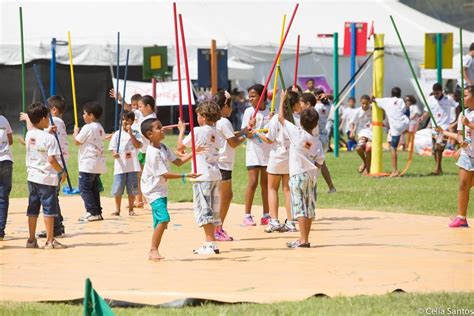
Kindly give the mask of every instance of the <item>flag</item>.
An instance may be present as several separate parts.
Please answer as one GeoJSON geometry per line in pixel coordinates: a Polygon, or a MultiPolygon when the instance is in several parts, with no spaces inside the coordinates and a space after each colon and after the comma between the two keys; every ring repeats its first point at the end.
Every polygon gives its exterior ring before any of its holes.
{"type": "Polygon", "coordinates": [[[83,302],[84,308],[84,316],[113,316],[115,315],[112,310],[101,296],[94,290],[91,281],[87,277],[85,285],[84,304],[83,302]]]}
{"type": "Polygon", "coordinates": [[[374,25],[374,21],[372,21],[371,26],[369,33],[368,39],[369,41],[374,34],[375,36],[374,25]]]}

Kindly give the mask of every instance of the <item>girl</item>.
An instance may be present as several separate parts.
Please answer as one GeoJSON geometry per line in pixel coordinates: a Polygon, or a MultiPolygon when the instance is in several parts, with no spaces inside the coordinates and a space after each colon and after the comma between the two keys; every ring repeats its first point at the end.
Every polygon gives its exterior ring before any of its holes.
{"type": "Polygon", "coordinates": [[[418,105],[417,106],[417,101],[415,97],[412,95],[406,95],[404,100],[406,105],[409,109],[409,126],[408,131],[405,135],[409,136],[405,138],[408,140],[405,143],[408,148],[411,148],[412,142],[414,141],[415,133],[417,132],[419,124],[418,119],[421,117],[422,113],[418,105]]]}
{"type": "MultiPolygon", "coordinates": [[[[268,211],[268,185],[266,168],[268,163],[268,159],[271,146],[260,139],[251,130],[248,135],[248,140],[246,150],[246,164],[248,172],[248,179],[245,197],[245,214],[243,226],[254,226],[256,225],[251,214],[251,209],[255,192],[260,178],[260,183],[263,206],[263,216],[261,219],[261,225],[268,225],[270,218],[268,211]]],[[[249,98],[249,102],[252,106],[245,110],[242,122],[242,129],[249,127],[259,130],[267,127],[270,119],[269,114],[269,110],[266,103],[266,92],[263,85],[256,84],[248,88],[249,98]],[[255,110],[259,99],[263,93],[263,102],[262,102],[255,118],[253,116],[255,110]]]]}

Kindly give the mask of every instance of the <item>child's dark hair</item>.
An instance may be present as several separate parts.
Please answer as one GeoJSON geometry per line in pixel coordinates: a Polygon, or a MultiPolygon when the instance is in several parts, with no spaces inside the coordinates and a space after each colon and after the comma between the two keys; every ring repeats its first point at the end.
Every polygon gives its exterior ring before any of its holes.
{"type": "Polygon", "coordinates": [[[213,123],[218,121],[221,117],[221,110],[219,106],[216,102],[212,101],[205,101],[198,104],[198,105],[195,111],[200,115],[205,118],[208,122],[213,123]]]}
{"type": "Polygon", "coordinates": [[[49,109],[40,102],[36,102],[29,105],[27,109],[27,113],[28,117],[32,124],[38,124],[41,120],[49,115],[49,109]]]}
{"type": "Polygon", "coordinates": [[[398,87],[393,87],[391,91],[391,96],[394,97],[400,98],[401,96],[401,89],[398,87]]]}
{"type": "Polygon", "coordinates": [[[325,93],[323,89],[319,88],[315,88],[317,89],[313,89],[315,90],[313,91],[316,97],[318,97],[320,95],[325,93]]]}
{"type": "Polygon", "coordinates": [[[150,138],[147,136],[147,132],[151,131],[153,127],[153,123],[155,122],[159,122],[160,127],[162,125],[158,118],[151,118],[144,120],[141,124],[141,132],[144,137],[148,139],[150,138]]]}
{"type": "Polygon", "coordinates": [[[142,98],[141,94],[134,94],[133,96],[132,94],[131,101],[137,101],[137,102],[142,98]]]}
{"type": "Polygon", "coordinates": [[[47,99],[47,102],[50,109],[55,108],[58,110],[59,114],[64,114],[65,110],[65,100],[62,96],[54,95],[47,99]]]}
{"type": "Polygon", "coordinates": [[[260,84],[255,84],[253,85],[246,90],[249,92],[252,90],[256,91],[259,95],[259,96],[263,96],[261,95],[264,94],[263,99],[264,102],[267,99],[266,90],[264,92],[264,86],[260,84]]]}
{"type": "Polygon", "coordinates": [[[471,42],[469,49],[470,51],[474,51],[474,41],[472,44],[471,42]]]}
{"type": "Polygon", "coordinates": [[[144,95],[146,96],[141,97],[140,101],[143,102],[144,105],[149,105],[154,112],[155,110],[155,100],[152,96],[148,95],[144,95]]]}
{"type": "MultiPolygon", "coordinates": [[[[301,93],[303,92],[300,86],[298,85],[296,85],[296,87],[298,91],[299,94],[303,94],[301,93]]],[[[293,91],[293,85],[291,85],[291,86],[287,88],[287,92],[293,91]]]]}
{"type": "Polygon", "coordinates": [[[314,107],[317,101],[316,102],[316,98],[313,93],[307,92],[302,94],[301,99],[304,103],[310,103],[310,106],[313,107],[314,107]]]}
{"type": "Polygon", "coordinates": [[[125,110],[123,113],[123,119],[127,120],[131,120],[133,123],[135,120],[135,113],[133,111],[129,111],[125,110]]]}
{"type": "Polygon", "coordinates": [[[288,91],[285,97],[284,115],[285,119],[293,123],[294,123],[293,112],[293,107],[298,104],[299,104],[300,98],[299,94],[293,91],[288,91]]]}
{"type": "Polygon", "coordinates": [[[95,117],[94,118],[98,120],[102,115],[103,111],[102,108],[99,103],[95,101],[91,101],[84,104],[83,109],[87,114],[91,114],[95,117]]]}
{"type": "Polygon", "coordinates": [[[435,83],[434,85],[433,83],[432,90],[435,91],[443,91],[443,88],[441,84],[439,83],[435,83]]]}
{"type": "Polygon", "coordinates": [[[410,103],[414,105],[415,104],[417,104],[417,101],[415,97],[413,96],[415,95],[406,95],[405,98],[406,100],[410,101],[410,103]]]}
{"type": "Polygon", "coordinates": [[[303,110],[300,116],[300,123],[303,128],[307,131],[311,133],[311,132],[317,125],[319,120],[319,116],[315,108],[312,107],[307,109],[303,110]]]}
{"type": "Polygon", "coordinates": [[[362,100],[366,100],[370,102],[371,99],[369,95],[362,95],[360,99],[362,102],[362,100]]]}
{"type": "Polygon", "coordinates": [[[349,96],[348,101],[353,101],[355,104],[356,100],[355,97],[350,97],[349,96]]]}
{"type": "Polygon", "coordinates": [[[216,95],[213,97],[213,101],[219,105],[220,109],[222,109],[226,106],[230,106],[231,104],[231,100],[230,98],[226,98],[225,93],[224,91],[218,91],[216,95]]]}

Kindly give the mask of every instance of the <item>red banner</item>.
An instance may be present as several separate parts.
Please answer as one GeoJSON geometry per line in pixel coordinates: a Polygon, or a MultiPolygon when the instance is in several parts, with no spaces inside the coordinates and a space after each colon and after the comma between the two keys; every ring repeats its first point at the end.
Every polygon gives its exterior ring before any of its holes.
{"type": "Polygon", "coordinates": [[[344,40],[344,44],[343,55],[346,56],[351,56],[351,23],[356,23],[356,56],[365,56],[367,53],[367,39],[368,23],[364,22],[345,22],[344,40]]]}

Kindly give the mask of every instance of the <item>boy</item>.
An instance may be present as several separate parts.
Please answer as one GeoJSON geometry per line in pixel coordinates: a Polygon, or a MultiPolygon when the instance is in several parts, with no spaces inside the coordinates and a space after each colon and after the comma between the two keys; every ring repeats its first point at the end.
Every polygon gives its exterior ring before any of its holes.
{"type": "Polygon", "coordinates": [[[106,172],[106,168],[103,147],[103,142],[105,137],[105,133],[101,125],[98,121],[102,114],[102,107],[96,102],[87,102],[83,108],[83,119],[86,124],[80,130],[77,125],[74,129],[74,142],[79,148],[78,160],[79,164],[79,190],[87,212],[78,220],[82,222],[89,222],[103,220],[99,188],[99,175],[106,172]]]}
{"type": "Polygon", "coordinates": [[[58,204],[57,193],[59,180],[64,181],[66,177],[64,170],[58,162],[56,157],[60,154],[59,147],[53,135],[43,130],[49,127],[49,109],[41,103],[34,103],[28,106],[27,114],[33,128],[27,132],[25,139],[26,147],[26,164],[28,177],[29,201],[27,212],[29,231],[29,237],[26,244],[26,248],[38,248],[38,244],[35,235],[38,215],[41,207],[43,207],[44,218],[46,230],[46,242],[43,249],[52,249],[65,248],[65,246],[56,241],[53,236],[54,224],[54,219],[58,214],[58,204]]]}
{"type": "Polygon", "coordinates": [[[154,232],[152,238],[151,248],[149,254],[149,260],[158,261],[165,259],[160,254],[158,249],[164,232],[170,219],[167,207],[168,179],[191,178],[195,178],[199,175],[193,173],[185,174],[171,173],[169,163],[170,161],[179,167],[192,157],[192,153],[180,159],[175,156],[165,145],[161,143],[165,136],[161,123],[157,118],[151,118],[144,121],[141,125],[141,133],[150,143],[146,153],[148,158],[146,159],[141,180],[142,192],[152,209],[154,232]]]}
{"type": "Polygon", "coordinates": [[[122,131],[120,137],[119,151],[117,153],[117,149],[119,138],[119,131],[114,133],[109,144],[109,149],[115,159],[114,166],[114,179],[112,189],[112,194],[115,198],[116,211],[111,215],[119,216],[121,211],[121,203],[122,197],[126,186],[128,195],[129,207],[129,216],[134,216],[134,205],[135,197],[138,193],[138,173],[141,169],[138,159],[138,150],[141,146],[141,143],[137,139],[139,132],[132,129],[133,124],[135,120],[135,116],[133,111],[124,111],[122,119],[122,131]]]}
{"type": "Polygon", "coordinates": [[[401,96],[401,90],[398,86],[391,89],[391,98],[375,98],[374,100],[379,107],[383,109],[388,120],[390,127],[389,132],[391,136],[390,146],[391,148],[391,160],[392,170],[391,177],[395,177],[399,175],[397,160],[397,149],[400,142],[401,135],[408,129],[409,119],[405,114],[406,106],[401,96]]]}
{"type": "MultiPolygon", "coordinates": [[[[195,216],[197,224],[204,229],[205,237],[205,242],[201,248],[194,250],[195,254],[219,254],[214,233],[215,227],[221,225],[220,213],[220,182],[222,178],[218,165],[219,155],[219,149],[224,146],[224,141],[220,134],[215,127],[215,123],[220,119],[221,115],[219,105],[212,101],[207,101],[199,104],[196,110],[199,127],[194,128],[195,145],[206,149],[205,153],[200,154],[196,156],[197,167],[197,173],[203,174],[197,178],[193,185],[193,196],[195,216]]],[[[177,150],[181,152],[187,147],[192,147],[192,142],[191,133],[184,138],[185,125],[180,121],[179,127],[178,145],[177,150]]]]}
{"type": "Polygon", "coordinates": [[[371,152],[372,126],[372,109],[370,103],[370,97],[367,95],[363,95],[360,100],[361,106],[360,108],[356,109],[354,117],[352,121],[353,122],[349,122],[350,130],[350,135],[352,139],[355,139],[355,135],[357,135],[358,139],[356,150],[361,159],[362,159],[362,163],[358,170],[359,174],[360,173],[368,174],[370,172],[371,152]]]}
{"type": "Polygon", "coordinates": [[[5,233],[5,229],[8,215],[9,201],[9,197],[12,186],[12,178],[13,158],[10,147],[13,143],[12,129],[7,119],[2,115],[0,115],[0,241],[4,239],[5,233]]]}
{"type": "Polygon", "coordinates": [[[284,118],[284,106],[285,92],[282,92],[278,117],[280,122],[284,127],[286,133],[290,141],[289,155],[290,171],[291,207],[293,218],[298,220],[300,233],[300,238],[295,241],[287,243],[287,248],[310,248],[309,236],[312,222],[315,216],[315,211],[317,195],[317,174],[324,161],[324,154],[323,148],[318,136],[312,134],[313,129],[317,126],[319,118],[317,111],[313,108],[309,108],[302,111],[300,117],[300,121],[301,127],[299,128],[284,118]]]}
{"type": "MultiPolygon", "coordinates": [[[[457,118],[452,116],[451,111],[458,107],[458,103],[454,101],[452,97],[443,94],[443,89],[441,84],[435,83],[432,88],[432,94],[428,100],[428,104],[439,127],[444,130],[448,130],[451,123],[457,118]]],[[[433,142],[433,154],[435,161],[435,167],[433,175],[438,175],[442,174],[442,162],[443,152],[447,144],[447,139],[445,136],[434,133],[432,138],[433,142]]],[[[426,110],[419,120],[421,122],[426,119],[429,115],[428,111],[426,110]]],[[[435,125],[432,119],[431,122],[433,129],[435,125]]]]}

